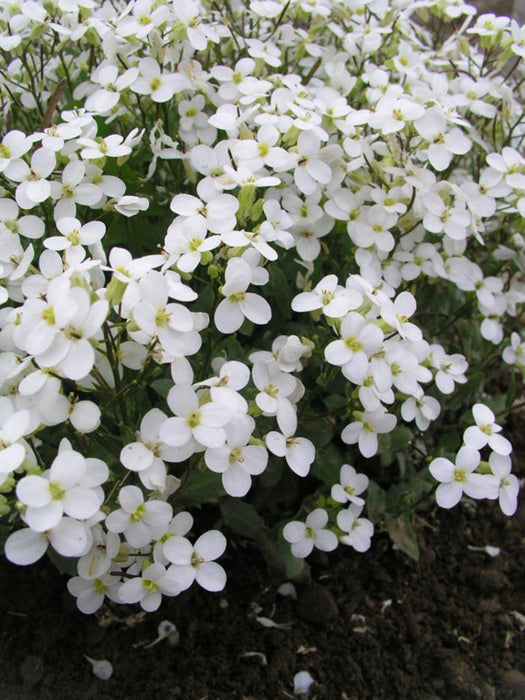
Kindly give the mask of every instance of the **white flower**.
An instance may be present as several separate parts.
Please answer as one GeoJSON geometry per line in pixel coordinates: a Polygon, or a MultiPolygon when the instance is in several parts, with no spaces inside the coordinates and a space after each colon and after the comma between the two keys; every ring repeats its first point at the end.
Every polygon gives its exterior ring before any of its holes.
{"type": "Polygon", "coordinates": [[[349,221],[347,226],[349,235],[356,245],[365,248],[373,245],[380,251],[389,252],[394,248],[395,242],[394,238],[390,230],[396,223],[398,218],[396,213],[388,212],[382,205],[374,205],[365,209],[362,216],[354,221],[349,221]]]}
{"type": "Polygon", "coordinates": [[[101,66],[91,74],[90,79],[100,87],[90,94],[87,98],[84,104],[86,111],[93,112],[102,115],[110,113],[117,105],[120,99],[120,93],[130,86],[137,76],[139,71],[134,67],[126,70],[119,77],[119,72],[118,67],[112,64],[106,64],[101,66]]]}
{"type": "Polygon", "coordinates": [[[35,239],[39,239],[43,236],[45,229],[45,225],[41,218],[33,215],[28,215],[19,217],[19,209],[15,201],[3,197],[0,201],[0,234],[4,234],[8,236],[12,236],[20,235],[26,238],[35,239]]]}
{"type": "Polygon", "coordinates": [[[179,303],[168,303],[170,292],[166,277],[157,271],[151,270],[146,273],[139,282],[140,301],[133,307],[133,317],[138,327],[151,337],[157,337],[164,350],[174,357],[186,354],[182,346],[185,334],[194,330],[194,320],[190,311],[179,303]]]}
{"type": "Polygon", "coordinates": [[[413,122],[417,131],[429,144],[427,151],[427,157],[431,165],[438,171],[443,171],[447,169],[454,154],[463,155],[470,150],[472,143],[470,139],[457,127],[448,130],[443,110],[438,104],[426,110],[424,115],[413,122]]]}
{"type": "Polygon", "coordinates": [[[305,523],[298,521],[293,521],[286,524],[283,530],[283,535],[284,539],[291,543],[291,551],[294,556],[301,559],[307,557],[313,551],[314,546],[322,551],[331,551],[336,549],[338,543],[337,536],[331,531],[325,528],[328,522],[328,514],[323,508],[317,508],[310,513],[307,517],[305,523]]]}
{"type": "Polygon", "coordinates": [[[423,395],[417,399],[414,397],[408,397],[401,407],[401,414],[404,420],[408,422],[415,420],[417,426],[421,431],[425,431],[433,420],[437,418],[442,410],[439,401],[432,397],[423,395]]]}
{"type": "Polygon", "coordinates": [[[57,220],[56,225],[62,236],[49,236],[44,241],[44,247],[57,251],[66,250],[72,247],[76,247],[93,244],[101,240],[105,233],[106,229],[105,224],[99,221],[91,221],[83,225],[78,219],[71,217],[65,217],[57,220]]]}
{"type": "Polygon", "coordinates": [[[341,318],[345,316],[349,310],[359,307],[362,302],[362,296],[359,292],[340,286],[336,275],[332,274],[325,277],[319,282],[311,292],[303,292],[293,298],[292,305],[292,310],[299,312],[305,312],[321,309],[326,317],[333,318],[341,318]]]}
{"type": "Polygon", "coordinates": [[[225,283],[222,288],[222,294],[225,298],[220,302],[215,311],[214,320],[217,329],[222,333],[232,333],[239,329],[246,318],[256,324],[261,325],[267,324],[271,318],[271,307],[263,297],[254,293],[245,292],[252,282],[253,272],[249,264],[241,258],[234,258],[229,260],[225,273],[225,283]]]}
{"type": "Polygon", "coordinates": [[[337,516],[337,524],[340,529],[347,534],[341,536],[339,541],[352,547],[359,552],[367,551],[370,547],[371,541],[374,531],[374,527],[371,521],[365,518],[360,518],[359,516],[364,506],[352,502],[347,509],[339,512],[337,516]]]}
{"type": "Polygon", "coordinates": [[[443,232],[453,240],[464,240],[467,236],[467,229],[471,222],[471,217],[464,203],[456,201],[455,203],[446,205],[442,199],[437,193],[429,192],[421,198],[426,212],[423,218],[423,224],[427,230],[433,233],[439,233],[443,232]]]}
{"type": "Polygon", "coordinates": [[[11,402],[7,397],[0,397],[0,480],[2,480],[21,466],[26,456],[26,447],[20,439],[30,431],[31,414],[28,410],[24,409],[17,411],[11,402]]]}
{"type": "Polygon", "coordinates": [[[124,139],[120,134],[113,134],[106,137],[96,140],[88,138],[79,138],[78,143],[84,147],[80,154],[81,158],[88,160],[99,159],[105,157],[110,157],[117,158],[131,154],[132,148],[128,145],[123,143],[124,139]]]}
{"type": "Polygon", "coordinates": [[[175,417],[168,418],[160,427],[159,434],[162,441],[171,446],[178,447],[186,445],[193,439],[205,447],[213,448],[222,447],[226,439],[226,433],[224,427],[230,418],[230,411],[223,405],[213,401],[208,402],[201,405],[195,391],[190,386],[176,385],[170,389],[167,399],[168,404],[175,417]]]}
{"type": "Polygon", "coordinates": [[[431,345],[429,357],[432,367],[438,370],[435,376],[435,381],[438,388],[443,394],[451,394],[454,390],[455,383],[466,383],[467,379],[464,373],[468,368],[468,364],[464,356],[460,354],[447,355],[441,345],[431,345]]]}
{"type": "Polygon", "coordinates": [[[341,438],[345,443],[350,444],[358,443],[359,450],[364,457],[372,457],[377,453],[378,447],[378,435],[391,432],[397,423],[397,419],[394,415],[387,413],[385,407],[381,406],[373,411],[364,411],[361,420],[356,421],[346,426],[341,434],[341,438]]]}
{"type": "Polygon", "coordinates": [[[182,216],[199,216],[203,218],[206,224],[208,230],[214,233],[223,233],[234,229],[236,225],[236,213],[239,207],[239,202],[237,198],[232,195],[226,194],[217,194],[205,203],[195,196],[187,194],[177,194],[172,199],[170,205],[171,211],[182,216]]]}
{"type": "Polygon", "coordinates": [[[212,530],[201,535],[193,545],[185,538],[181,536],[170,537],[163,546],[163,552],[166,557],[173,565],[170,569],[184,591],[196,580],[198,584],[206,590],[214,592],[222,590],[226,582],[226,575],[223,568],[213,560],[220,557],[225,550],[227,542],[223,534],[217,530],[212,530]]]}
{"type": "Polygon", "coordinates": [[[48,471],[44,472],[42,476],[34,475],[25,476],[18,482],[16,490],[17,497],[25,506],[24,519],[31,529],[37,532],[45,532],[57,526],[64,514],[79,520],[87,520],[95,515],[102,504],[104,496],[101,489],[95,487],[104,482],[108,475],[107,467],[101,471],[94,484],[87,486],[82,483],[87,472],[87,461],[80,453],[70,450],[64,450],[57,455],[48,471]]]}
{"type": "Polygon", "coordinates": [[[511,473],[512,464],[510,456],[492,452],[489,458],[489,463],[493,474],[499,481],[499,504],[502,511],[506,516],[511,516],[516,512],[518,503],[519,481],[517,477],[511,473]]]}
{"type": "Polygon", "coordinates": [[[51,194],[51,183],[47,178],[51,175],[56,165],[56,157],[54,152],[45,148],[40,148],[32,154],[30,167],[23,161],[19,161],[16,173],[8,170],[10,179],[20,183],[16,190],[15,196],[17,203],[21,209],[30,209],[43,202],[48,199],[51,194]]]}
{"type": "Polygon", "coordinates": [[[117,198],[108,204],[112,204],[117,212],[129,218],[136,215],[140,211],[146,211],[149,207],[149,200],[144,197],[139,197],[131,195],[126,195],[117,198]]]}
{"type": "Polygon", "coordinates": [[[219,42],[219,37],[211,25],[202,21],[205,17],[203,14],[204,10],[199,0],[177,0],[177,3],[173,5],[173,11],[176,17],[184,26],[187,34],[187,38],[192,47],[197,51],[205,51],[209,40],[213,42],[219,42]]]}
{"type": "Polygon", "coordinates": [[[76,604],[79,610],[85,614],[91,614],[97,611],[104,602],[106,596],[111,600],[115,602],[120,602],[119,594],[121,583],[119,576],[108,574],[104,574],[96,578],[86,579],[79,576],[69,579],[67,583],[68,590],[77,600],[76,604]]]}
{"type": "Polygon", "coordinates": [[[259,390],[259,392],[255,398],[257,406],[263,411],[265,415],[278,415],[284,412],[289,413],[290,407],[290,402],[289,398],[295,390],[297,385],[297,379],[288,373],[282,372],[277,368],[263,362],[256,362],[252,370],[252,375],[254,383],[259,390]]]}
{"type": "Polygon", "coordinates": [[[504,348],[502,355],[503,360],[508,364],[515,364],[519,367],[525,366],[525,344],[518,333],[514,332],[511,335],[511,345],[504,348]]]}
{"type": "Polygon", "coordinates": [[[448,459],[441,457],[434,459],[429,466],[429,470],[436,480],[441,482],[436,491],[436,500],[439,506],[448,509],[456,505],[464,493],[468,496],[476,499],[497,497],[498,481],[494,476],[475,473],[480,461],[480,456],[477,450],[469,446],[463,446],[457,453],[455,465],[448,459]]]}
{"type": "Polygon", "coordinates": [[[119,490],[118,501],[121,508],[111,512],[106,518],[105,525],[110,532],[123,533],[128,543],[135,548],[140,548],[145,546],[162,535],[166,529],[172,516],[172,508],[168,503],[158,500],[151,500],[144,502],[144,497],[141,489],[136,486],[125,486],[119,490]]]}
{"type": "Polygon", "coordinates": [[[325,357],[329,363],[338,366],[344,366],[351,365],[353,371],[357,374],[365,374],[368,368],[368,358],[379,349],[384,337],[383,333],[377,325],[368,322],[359,312],[349,312],[342,320],[340,329],[341,339],[333,341],[325,348],[325,357]]]}
{"type": "Polygon", "coordinates": [[[405,122],[420,118],[424,115],[425,111],[424,107],[416,102],[405,98],[394,97],[393,95],[387,95],[378,101],[375,107],[375,111],[370,115],[369,122],[370,126],[376,129],[380,129],[383,134],[388,134],[400,131],[405,128],[405,122]]]}
{"type": "Polygon", "coordinates": [[[399,294],[393,302],[389,301],[382,305],[381,312],[381,317],[394,328],[396,329],[401,337],[407,339],[412,342],[418,342],[422,340],[422,331],[414,324],[409,322],[409,318],[415,313],[417,306],[414,296],[409,291],[404,291],[399,294]]]}
{"type": "Polygon", "coordinates": [[[154,102],[161,103],[171,100],[176,92],[179,92],[189,87],[189,80],[182,74],[161,73],[161,68],[156,60],[152,57],[148,57],[140,60],[138,66],[140,74],[131,84],[131,90],[142,95],[148,95],[154,102]]]}
{"type": "Polygon", "coordinates": [[[315,458],[315,448],[312,442],[306,438],[295,436],[297,425],[297,416],[293,410],[277,416],[282,433],[275,431],[271,431],[267,434],[265,439],[267,447],[274,455],[285,458],[288,465],[294,473],[302,477],[306,476],[310,469],[311,464],[315,458]]]}
{"type": "Polygon", "coordinates": [[[477,450],[481,450],[487,443],[493,451],[501,455],[509,455],[512,450],[512,445],[508,440],[498,433],[503,429],[495,421],[494,413],[485,405],[479,403],[474,405],[472,410],[476,425],[468,427],[464,432],[463,437],[465,444],[477,450]]]}
{"type": "Polygon", "coordinates": [[[36,361],[42,367],[57,367],[61,373],[70,379],[77,380],[87,376],[93,368],[95,360],[95,351],[91,339],[97,334],[105,319],[108,311],[108,301],[100,299],[91,304],[89,293],[80,287],[75,287],[69,290],[68,296],[75,304],[75,310],[65,326],[45,350],[36,354],[36,361]]]}
{"type": "Polygon", "coordinates": [[[152,612],[158,609],[161,603],[163,594],[169,596],[177,596],[181,591],[180,586],[170,570],[166,571],[165,567],[158,563],[153,563],[145,568],[141,573],[140,577],[133,578],[124,582],[120,586],[118,597],[120,602],[125,603],[140,603],[142,609],[148,612],[152,612]]]}
{"type": "Polygon", "coordinates": [[[146,413],[142,419],[137,441],[125,445],[120,452],[120,459],[123,465],[131,471],[138,472],[140,480],[146,488],[162,490],[166,482],[166,467],[164,461],[173,462],[178,462],[186,458],[186,453],[178,448],[169,446],[160,439],[160,426],[166,421],[167,417],[159,408],[153,408],[146,413]]]}
{"type": "Polygon", "coordinates": [[[242,497],[248,492],[251,486],[252,476],[261,474],[267,466],[268,455],[263,446],[248,444],[255,426],[255,421],[248,415],[237,418],[226,426],[227,441],[223,447],[207,449],[204,456],[207,467],[212,471],[222,475],[222,483],[226,492],[233,497],[242,497]]]}
{"type": "Polygon", "coordinates": [[[162,269],[168,268],[175,264],[181,272],[192,272],[200,263],[202,253],[216,248],[221,242],[221,237],[218,235],[207,237],[208,229],[205,219],[197,214],[189,217],[177,217],[169,227],[165,238],[164,247],[169,257],[162,269]]]}
{"type": "Polygon", "coordinates": [[[67,557],[77,557],[82,555],[90,546],[92,539],[90,530],[87,524],[68,517],[63,517],[57,525],[46,532],[38,532],[28,528],[18,530],[9,536],[5,544],[5,554],[8,560],[15,564],[23,566],[32,564],[39,560],[45,553],[49,544],[61,555],[67,557]]]}
{"type": "Polygon", "coordinates": [[[33,143],[32,139],[19,130],[11,130],[4,136],[0,145],[0,172],[12,179],[10,172],[17,173],[21,165],[20,164],[24,162],[20,160],[23,155],[29,151],[33,143]]]}
{"type": "Polygon", "coordinates": [[[368,488],[369,480],[367,476],[356,472],[355,468],[345,463],[341,468],[340,475],[340,480],[338,484],[333,484],[331,491],[331,497],[336,501],[342,503],[351,502],[361,506],[366,502],[358,495],[362,493],[368,488]]]}
{"type": "Polygon", "coordinates": [[[297,165],[294,171],[294,177],[295,183],[300,192],[306,195],[312,195],[316,190],[319,184],[328,184],[332,177],[332,172],[330,166],[318,157],[321,150],[321,141],[318,135],[312,131],[303,131],[300,135],[297,142],[297,165]]]}

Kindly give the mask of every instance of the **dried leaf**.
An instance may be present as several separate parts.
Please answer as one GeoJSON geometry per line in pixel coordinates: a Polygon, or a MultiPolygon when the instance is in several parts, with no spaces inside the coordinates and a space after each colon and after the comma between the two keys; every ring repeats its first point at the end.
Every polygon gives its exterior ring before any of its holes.
{"type": "Polygon", "coordinates": [[[285,623],[277,623],[271,619],[266,617],[257,616],[255,619],[260,624],[266,628],[285,629],[289,629],[293,626],[291,622],[285,623]]]}

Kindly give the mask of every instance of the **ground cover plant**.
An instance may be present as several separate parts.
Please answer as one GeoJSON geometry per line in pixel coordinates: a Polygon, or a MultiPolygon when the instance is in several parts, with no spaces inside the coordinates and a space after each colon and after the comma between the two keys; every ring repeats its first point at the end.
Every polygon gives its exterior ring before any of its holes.
{"type": "Polygon", "coordinates": [[[155,611],[164,596],[175,596],[196,583],[211,592],[224,589],[227,574],[218,561],[232,535],[252,539],[270,564],[293,577],[314,548],[332,552],[340,543],[360,552],[368,550],[375,528],[386,529],[396,546],[417,560],[418,546],[411,519],[433,502],[449,510],[463,498],[496,500],[506,516],[516,511],[519,482],[512,472],[512,444],[501,434],[505,415],[519,405],[524,346],[520,334],[523,299],[525,174],[522,82],[525,32],[515,21],[483,14],[461,1],[385,1],[113,2],[0,3],[2,111],[0,229],[1,513],[7,559],[29,566],[47,553],[71,576],[68,587],[82,612],[95,613],[107,599],[155,611]]]}

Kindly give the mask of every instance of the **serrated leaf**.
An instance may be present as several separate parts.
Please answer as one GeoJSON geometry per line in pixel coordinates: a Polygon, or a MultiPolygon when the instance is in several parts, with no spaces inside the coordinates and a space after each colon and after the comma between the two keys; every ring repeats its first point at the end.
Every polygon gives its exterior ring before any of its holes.
{"type": "Polygon", "coordinates": [[[393,543],[402,551],[415,561],[419,560],[419,550],[416,537],[414,532],[408,515],[403,515],[396,518],[386,513],[385,518],[388,532],[393,543]]]}

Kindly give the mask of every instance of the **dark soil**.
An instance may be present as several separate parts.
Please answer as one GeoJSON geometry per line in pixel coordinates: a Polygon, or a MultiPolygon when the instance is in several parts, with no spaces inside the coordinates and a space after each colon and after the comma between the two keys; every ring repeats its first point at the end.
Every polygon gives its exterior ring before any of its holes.
{"type": "Polygon", "coordinates": [[[420,560],[416,563],[392,548],[386,535],[377,534],[371,550],[362,556],[347,548],[311,562],[312,584],[295,585],[300,596],[297,602],[276,593],[281,580],[269,572],[247,543],[231,543],[224,564],[230,577],[225,591],[213,595],[195,588],[174,599],[166,599],[158,613],[143,616],[137,607],[116,605],[97,616],[85,616],[77,611],[62,579],[50,563],[23,570],[4,561],[0,564],[1,627],[0,631],[1,695],[5,700],[115,698],[137,699],[152,698],[268,700],[293,697],[293,676],[300,670],[308,670],[316,682],[309,697],[335,699],[396,698],[464,700],[469,698],[498,699],[525,698],[525,618],[514,613],[525,614],[524,539],[525,503],[512,520],[499,514],[496,503],[480,504],[475,512],[463,506],[450,512],[431,513],[419,523],[420,560]],[[144,646],[156,638],[158,624],[166,618],[177,625],[181,642],[173,647],[166,639],[149,649],[144,646]],[[112,662],[115,674],[107,681],[96,679],[84,655],[112,662]],[[288,629],[266,628],[255,619],[256,615],[291,625],[288,629]],[[489,544],[502,548],[498,557],[467,548],[489,544]],[[242,655],[256,651],[264,657],[242,655]]]}

